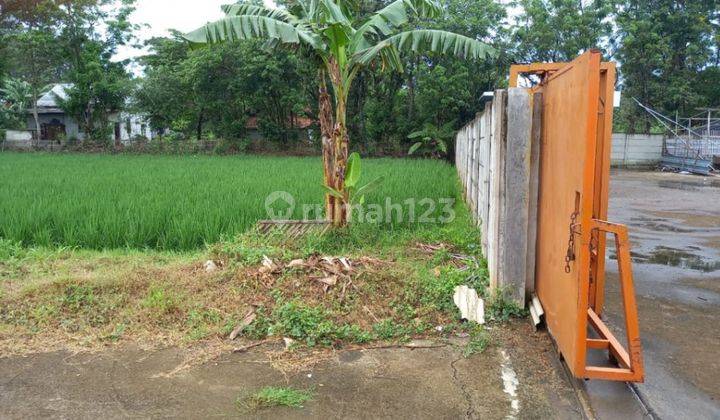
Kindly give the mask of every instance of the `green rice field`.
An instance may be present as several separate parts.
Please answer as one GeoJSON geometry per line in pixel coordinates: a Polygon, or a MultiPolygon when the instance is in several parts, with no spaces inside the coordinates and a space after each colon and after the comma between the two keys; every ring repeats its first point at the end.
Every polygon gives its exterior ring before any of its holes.
{"type": "MultiPolygon", "coordinates": [[[[27,246],[67,246],[96,249],[113,248],[148,248],[174,250],[194,249],[251,228],[256,221],[268,218],[264,200],[273,191],[287,191],[297,202],[292,218],[302,217],[302,204],[321,204],[323,198],[321,164],[319,158],[236,156],[219,157],[210,156],[97,155],[77,154],[0,153],[0,238],[19,242],[27,246]]],[[[393,203],[402,203],[409,198],[420,199],[458,198],[454,167],[440,161],[381,158],[363,160],[363,183],[383,175],[385,182],[367,198],[366,204],[384,204],[389,197],[393,203]]],[[[411,223],[391,223],[388,228],[408,228],[411,223]]],[[[442,213],[439,204],[433,215],[442,213]]]]}

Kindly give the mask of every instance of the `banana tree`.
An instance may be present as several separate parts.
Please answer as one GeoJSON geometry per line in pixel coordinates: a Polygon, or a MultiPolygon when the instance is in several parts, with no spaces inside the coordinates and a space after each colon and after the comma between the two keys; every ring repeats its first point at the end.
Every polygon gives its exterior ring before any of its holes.
{"type": "Polygon", "coordinates": [[[417,140],[409,149],[408,154],[411,155],[419,151],[434,157],[442,157],[446,155],[448,151],[447,144],[452,139],[455,130],[453,128],[455,121],[451,121],[441,126],[437,126],[431,123],[425,123],[422,129],[409,134],[407,138],[413,140],[417,140]]]}
{"type": "Polygon", "coordinates": [[[23,80],[10,78],[6,80],[0,91],[5,97],[10,106],[8,110],[24,121],[24,115],[29,108],[34,119],[36,134],[34,138],[37,142],[41,135],[38,111],[38,100],[41,95],[51,90],[53,86],[49,85],[41,87],[34,86],[30,83],[23,80]]]}
{"type": "MultiPolygon", "coordinates": [[[[24,120],[25,113],[31,105],[33,101],[33,91],[32,86],[28,82],[18,79],[8,78],[0,88],[0,94],[5,97],[6,107],[7,111],[20,121],[24,120]]],[[[36,127],[38,127],[38,117],[35,116],[36,127]]]]}
{"type": "Polygon", "coordinates": [[[347,223],[350,199],[345,182],[348,157],[349,140],[346,122],[347,99],[353,82],[360,71],[373,65],[388,70],[403,71],[400,51],[448,53],[471,59],[482,59],[495,54],[493,47],[474,39],[446,31],[426,29],[401,30],[413,15],[421,19],[440,17],[444,9],[434,0],[394,0],[366,18],[359,17],[353,0],[294,0],[285,8],[271,8],[243,2],[221,7],[226,15],[223,19],[208,24],[183,36],[192,44],[207,44],[250,39],[265,39],[268,47],[282,45],[299,46],[311,52],[318,67],[319,105],[319,118],[322,148],[325,190],[340,192],[336,194],[327,193],[325,198],[326,216],[338,227],[347,223]],[[332,87],[333,102],[327,88],[327,79],[332,87]]]}

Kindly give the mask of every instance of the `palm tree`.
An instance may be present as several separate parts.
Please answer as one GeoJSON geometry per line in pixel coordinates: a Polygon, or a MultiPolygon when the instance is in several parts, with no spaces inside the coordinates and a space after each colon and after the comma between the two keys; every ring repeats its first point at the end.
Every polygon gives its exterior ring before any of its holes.
{"type": "Polygon", "coordinates": [[[421,18],[436,18],[442,14],[442,7],[433,0],[395,0],[365,19],[359,17],[351,0],[294,0],[285,8],[269,8],[255,4],[239,3],[222,7],[227,17],[206,25],[183,36],[192,44],[208,44],[257,38],[266,39],[268,48],[282,44],[306,48],[315,59],[318,69],[319,97],[319,118],[322,140],[324,179],[327,189],[340,194],[326,194],[326,216],[337,226],[347,223],[349,196],[345,183],[349,140],[346,123],[347,99],[354,79],[361,70],[375,63],[386,69],[402,71],[403,67],[399,51],[452,53],[460,57],[482,59],[495,53],[493,48],[477,40],[446,31],[423,29],[399,30],[408,22],[411,15],[421,18]],[[330,101],[326,82],[329,78],[335,102],[330,101]]]}

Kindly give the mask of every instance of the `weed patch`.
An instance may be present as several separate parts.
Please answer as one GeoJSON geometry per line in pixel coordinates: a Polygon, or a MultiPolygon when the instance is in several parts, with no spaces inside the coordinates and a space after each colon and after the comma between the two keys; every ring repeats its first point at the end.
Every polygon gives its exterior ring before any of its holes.
{"type": "Polygon", "coordinates": [[[339,325],[334,322],[332,315],[329,311],[319,306],[309,306],[297,301],[290,301],[279,305],[273,314],[273,322],[268,329],[268,334],[272,335],[288,337],[302,342],[309,347],[313,347],[317,345],[330,346],[344,341],[359,342],[366,342],[373,338],[369,333],[365,332],[358,326],[345,324],[339,325]]]}
{"type": "Polygon", "coordinates": [[[475,354],[483,353],[489,345],[491,340],[490,336],[483,326],[479,325],[475,325],[471,328],[469,340],[463,351],[464,357],[469,357],[475,354]]]}
{"type": "Polygon", "coordinates": [[[89,286],[81,285],[67,285],[61,298],[61,302],[63,306],[73,311],[77,311],[84,308],[92,305],[95,301],[95,297],[93,293],[93,289],[89,286]]]}
{"type": "Polygon", "coordinates": [[[116,325],[113,329],[105,338],[108,340],[113,341],[117,341],[121,339],[125,331],[126,327],[126,325],[122,323],[116,325]]]}
{"type": "Polygon", "coordinates": [[[304,404],[314,398],[314,390],[301,390],[290,387],[265,387],[246,398],[241,398],[236,401],[236,405],[241,409],[254,410],[275,407],[281,407],[302,408],[304,404]]]}
{"type": "Polygon", "coordinates": [[[4,239],[0,237],[0,262],[7,262],[11,260],[21,258],[25,253],[21,243],[19,242],[4,239]]]}
{"type": "Polygon", "coordinates": [[[168,291],[162,287],[158,286],[152,286],[150,289],[146,297],[141,302],[142,306],[149,309],[155,316],[162,316],[172,314],[178,311],[180,305],[179,303],[180,299],[172,292],[168,291]]]}
{"type": "Polygon", "coordinates": [[[196,341],[206,338],[211,332],[211,330],[217,328],[222,320],[220,313],[214,310],[200,310],[194,309],[189,312],[187,320],[187,323],[190,329],[188,336],[189,340],[196,341]]]}
{"type": "Polygon", "coordinates": [[[506,298],[503,291],[498,290],[497,292],[490,297],[489,304],[486,308],[486,317],[497,322],[506,322],[512,318],[519,318],[527,316],[527,309],[521,308],[513,301],[506,298]]]}
{"type": "Polygon", "coordinates": [[[384,340],[393,340],[398,339],[402,341],[406,341],[413,335],[422,333],[427,329],[426,326],[415,326],[396,322],[395,320],[390,319],[386,319],[373,325],[373,333],[372,337],[375,339],[384,340]]]}

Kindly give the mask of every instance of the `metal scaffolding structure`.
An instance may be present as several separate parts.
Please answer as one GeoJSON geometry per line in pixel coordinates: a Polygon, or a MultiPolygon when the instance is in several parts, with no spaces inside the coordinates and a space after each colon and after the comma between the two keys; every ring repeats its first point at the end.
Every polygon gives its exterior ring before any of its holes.
{"type": "Polygon", "coordinates": [[[685,118],[675,118],[682,125],[692,128],[693,131],[701,133],[709,139],[713,139],[720,140],[720,117],[713,117],[713,113],[717,113],[715,115],[720,112],[720,108],[696,108],[699,113],[691,117],[685,118]]]}
{"type": "Polygon", "coordinates": [[[720,118],[713,118],[711,113],[720,111],[720,108],[702,108],[698,110],[703,112],[703,117],[696,116],[685,118],[678,118],[672,119],[639,102],[636,98],[633,98],[637,105],[654,117],[667,131],[667,136],[663,150],[662,165],[667,168],[707,175],[713,170],[713,164],[720,165],[720,118]]]}

